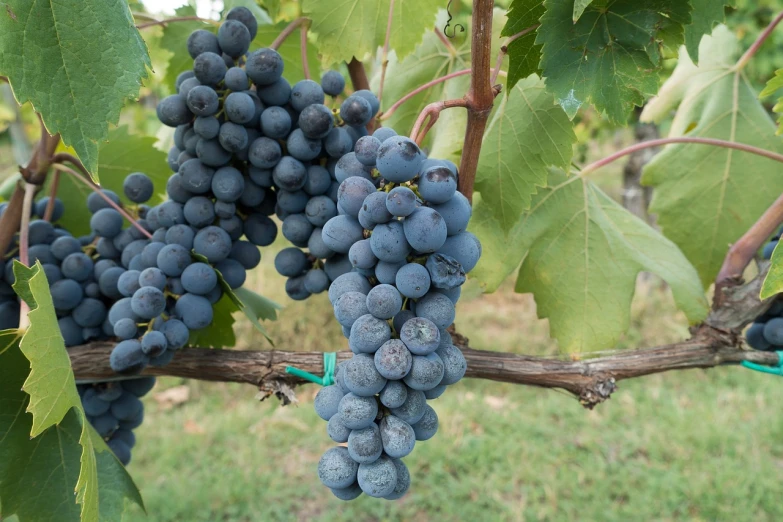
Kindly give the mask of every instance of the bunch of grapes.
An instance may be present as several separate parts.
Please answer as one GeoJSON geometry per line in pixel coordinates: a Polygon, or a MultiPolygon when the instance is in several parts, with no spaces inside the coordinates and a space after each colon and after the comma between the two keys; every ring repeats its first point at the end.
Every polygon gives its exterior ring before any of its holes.
{"type": "MultiPolygon", "coordinates": [[[[756,318],[755,320],[747,330],[745,334],[748,345],[757,350],[770,351],[776,351],[783,350],[783,301],[778,296],[766,313],[756,318]]],[[[778,232],[764,247],[762,253],[764,259],[769,260],[783,233],[783,227],[778,232]]]]}
{"type": "Polygon", "coordinates": [[[356,175],[343,178],[338,190],[338,215],[325,224],[323,237],[328,248],[347,256],[354,270],[337,277],[329,288],[329,298],[354,356],[336,368],[336,384],[322,388],[314,400],[317,414],[328,422],[327,433],[335,442],[348,444],[328,449],[318,464],[319,479],[340,499],[350,500],[362,494],[394,500],[404,495],[410,484],[410,474],[401,459],[412,451],[416,442],[431,439],[438,429],[438,415],[426,401],[438,398],[448,386],[457,382],[466,374],[466,360],[446,329],[454,322],[455,309],[466,274],[477,264],[482,250],[476,237],[466,230],[472,212],[470,202],[457,190],[458,170],[452,162],[426,158],[415,142],[388,129],[380,129],[372,135],[359,138],[353,151],[339,161],[367,166],[380,174],[380,189],[368,176],[356,175]]]}

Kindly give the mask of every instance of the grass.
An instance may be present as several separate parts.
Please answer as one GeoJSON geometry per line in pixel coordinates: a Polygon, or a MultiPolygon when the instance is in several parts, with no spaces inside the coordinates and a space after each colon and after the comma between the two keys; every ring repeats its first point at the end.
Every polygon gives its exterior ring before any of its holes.
{"type": "MultiPolygon", "coordinates": [[[[669,520],[783,520],[780,480],[783,452],[777,444],[783,435],[775,401],[780,383],[774,378],[732,367],[707,371],[674,372],[621,383],[613,399],[592,411],[583,410],[571,396],[555,391],[473,380],[463,381],[434,403],[442,424],[435,438],[419,444],[407,461],[414,483],[407,497],[395,503],[363,497],[349,504],[337,500],[318,481],[315,470],[320,455],[331,445],[322,422],[311,409],[316,386],[299,387],[299,405],[281,408],[274,400],[258,403],[252,387],[165,378],[146,399],[147,419],[141,427],[130,470],[141,489],[151,521],[364,521],[669,520]],[[190,396],[178,406],[165,402],[166,392],[174,387],[190,396]]],[[[536,319],[533,299],[504,290],[486,297],[467,290],[458,313],[458,325],[477,348],[525,353],[553,353],[554,342],[548,339],[546,322],[536,319]]],[[[271,268],[273,253],[265,253],[263,264],[248,285],[286,305],[279,322],[269,324],[270,333],[281,349],[322,350],[343,349],[345,345],[324,295],[297,304],[284,297],[282,281],[271,268]]],[[[633,324],[621,347],[647,346],[686,337],[685,319],[675,311],[668,291],[654,281],[640,280],[633,308],[633,324]]],[[[266,349],[264,338],[242,321],[237,325],[243,348],[266,349]]],[[[138,510],[130,519],[144,519],[138,510]]]]}

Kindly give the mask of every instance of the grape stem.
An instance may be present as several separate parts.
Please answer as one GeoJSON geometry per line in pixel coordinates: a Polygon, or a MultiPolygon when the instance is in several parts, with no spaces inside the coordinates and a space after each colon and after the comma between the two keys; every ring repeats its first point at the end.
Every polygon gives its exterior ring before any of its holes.
{"type": "Polygon", "coordinates": [[[85,176],[78,172],[60,163],[54,163],[52,167],[63,172],[70,174],[76,179],[87,186],[105,200],[109,205],[120,213],[130,224],[134,226],[146,237],[151,239],[152,235],[137,222],[134,218],[107,196],[103,192],[100,188],[89,179],[89,176],[85,176]]]}
{"type": "MultiPolygon", "coordinates": [[[[29,240],[30,218],[34,196],[39,186],[25,182],[24,187],[24,194],[20,227],[19,230],[19,260],[25,266],[30,266],[29,251],[29,240]]],[[[24,298],[20,302],[20,314],[19,329],[24,330],[28,327],[30,323],[28,315],[30,309],[24,298]]]]}
{"type": "Polygon", "coordinates": [[[434,31],[437,36],[447,48],[451,56],[456,56],[458,53],[456,49],[446,36],[437,28],[435,28],[434,31]]]}
{"type": "Polygon", "coordinates": [[[49,197],[49,201],[47,203],[44,214],[42,217],[44,220],[50,222],[54,211],[56,200],[56,196],[59,188],[60,172],[56,170],[52,175],[52,181],[50,185],[49,197]]]}
{"type": "Polygon", "coordinates": [[[756,40],[747,50],[738,61],[735,66],[737,70],[743,69],[769,37],[776,27],[783,19],[783,11],[776,16],[759,36],[756,40]]]}
{"type": "Polygon", "coordinates": [[[634,144],[593,163],[589,164],[581,169],[580,175],[585,176],[598,169],[609,164],[622,157],[644,149],[679,143],[685,143],[709,145],[724,148],[734,149],[765,157],[779,162],[783,162],[783,154],[777,153],[750,145],[719,139],[682,136],[680,137],[673,137],[650,140],[634,144]]]}
{"type": "Polygon", "coordinates": [[[439,101],[428,104],[419,115],[411,132],[410,136],[417,144],[421,145],[428,132],[439,118],[440,112],[448,108],[459,107],[467,107],[467,102],[465,98],[439,101]],[[423,128],[425,121],[427,121],[427,126],[423,128]]]}
{"type": "Polygon", "coordinates": [[[284,42],[297,28],[308,20],[306,17],[301,17],[294,20],[287,25],[280,33],[270,45],[269,48],[277,51],[284,42]]]}
{"type": "Polygon", "coordinates": [[[504,59],[508,51],[508,47],[517,39],[537,29],[541,24],[535,24],[509,37],[507,41],[501,46],[493,73],[490,81],[493,85],[497,79],[504,59]]]}
{"type": "Polygon", "coordinates": [[[438,84],[457,77],[470,74],[472,69],[463,69],[435,79],[420,86],[405,95],[397,101],[381,114],[380,118],[382,121],[390,118],[397,109],[403,104],[418,94],[438,84]]]}
{"type": "Polygon", "coordinates": [[[215,25],[219,25],[219,22],[214,21],[209,19],[205,19],[197,16],[184,16],[180,17],[174,17],[162,20],[155,20],[136,25],[136,28],[139,30],[150,27],[160,25],[165,25],[169,23],[175,22],[196,21],[204,22],[208,24],[215,25]]]}
{"type": "Polygon", "coordinates": [[[393,15],[395,2],[394,0],[390,0],[385,39],[381,59],[381,74],[378,92],[378,97],[379,104],[382,103],[383,87],[384,89],[385,78],[388,65],[388,54],[390,46],[390,39],[392,27],[393,15]]]}
{"type": "Polygon", "coordinates": [[[308,60],[307,55],[307,39],[308,23],[305,22],[300,25],[300,50],[303,69],[303,72],[305,79],[310,80],[311,78],[308,60]]]}
{"type": "Polygon", "coordinates": [[[369,90],[370,87],[365,68],[362,62],[353,57],[351,61],[347,65],[352,84],[354,91],[363,90],[369,90]]]}

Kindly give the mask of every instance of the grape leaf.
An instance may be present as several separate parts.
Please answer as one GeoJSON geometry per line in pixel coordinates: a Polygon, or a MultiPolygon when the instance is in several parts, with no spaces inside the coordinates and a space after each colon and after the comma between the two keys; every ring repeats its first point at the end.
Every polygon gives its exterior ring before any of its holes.
{"type": "MultiPolygon", "coordinates": [[[[305,78],[300,51],[300,40],[297,34],[288,37],[278,49],[284,63],[284,78],[292,84],[305,78]]],[[[251,50],[269,46],[288,24],[284,22],[273,25],[259,25],[257,36],[251,44],[251,50]]],[[[319,81],[319,76],[320,64],[318,58],[318,48],[308,41],[307,46],[307,55],[309,67],[314,80],[319,81]]]]}
{"type": "MultiPolygon", "coordinates": [[[[165,75],[164,82],[172,93],[176,93],[176,78],[182,72],[192,69],[193,59],[187,51],[187,39],[194,30],[202,29],[217,33],[217,25],[198,21],[181,21],[183,22],[165,24],[160,41],[160,46],[171,53],[165,75]]],[[[195,16],[197,11],[191,6],[187,5],[175,9],[175,17],[195,16]]]]}
{"type": "Polygon", "coordinates": [[[236,343],[236,339],[233,329],[234,320],[233,312],[237,311],[237,307],[228,295],[224,295],[213,307],[213,320],[211,325],[201,330],[191,330],[188,345],[198,347],[221,348],[234,346],[236,343]]]}
{"type": "Polygon", "coordinates": [[[485,203],[489,205],[502,230],[509,231],[514,227],[523,211],[530,208],[531,198],[538,188],[546,185],[549,165],[567,169],[571,162],[573,144],[576,140],[571,124],[561,108],[553,103],[552,95],[545,91],[544,81],[535,76],[531,76],[516,85],[506,97],[502,97],[496,104],[495,111],[487,126],[480,155],[475,185],[485,203]]]}
{"type": "Polygon", "coordinates": [[[573,8],[573,22],[576,23],[582,15],[585,10],[594,0],[575,0],[573,8]]]}
{"type": "MultiPolygon", "coordinates": [[[[783,191],[783,182],[778,164],[765,158],[735,150],[694,144],[673,144],[657,154],[644,170],[642,183],[655,188],[650,211],[658,215],[658,222],[666,236],[679,246],[698,271],[704,285],[708,286],[714,280],[730,244],[737,240],[783,191]]],[[[647,105],[641,116],[645,122],[669,117],[672,108],[678,108],[671,126],[670,136],[688,136],[712,138],[744,143],[783,154],[783,146],[774,136],[775,125],[757,98],[753,88],[743,74],[733,68],[739,49],[735,36],[724,26],[718,26],[700,45],[701,64],[697,68],[683,50],[676,69],[661,89],[658,97],[647,105]]]]}
{"type": "Polygon", "coordinates": [[[689,3],[681,0],[657,0],[641,2],[633,0],[604,1],[590,4],[576,23],[572,21],[575,0],[545,0],[546,12],[541,18],[541,25],[537,32],[536,44],[543,45],[541,67],[548,87],[572,119],[584,103],[591,102],[613,122],[624,122],[633,106],[641,106],[647,96],[656,93],[659,82],[658,71],[661,65],[660,46],[673,47],[682,43],[684,28],[691,21],[689,3]]]}
{"type": "MultiPolygon", "coordinates": [[[[321,0],[304,0],[302,6],[304,14],[312,20],[311,31],[316,35],[324,64],[329,65],[342,61],[350,61],[352,57],[363,60],[374,54],[379,46],[384,44],[389,13],[390,0],[373,1],[369,0],[337,0],[328,2],[321,0]]],[[[392,18],[392,29],[390,39],[390,46],[401,59],[412,53],[427,31],[434,27],[435,18],[439,8],[445,5],[441,0],[395,0],[392,18]]]]}
{"type": "MultiPolygon", "coordinates": [[[[772,95],[776,93],[781,89],[783,89],[783,69],[778,69],[772,78],[770,78],[765,87],[759,95],[760,98],[764,98],[772,95]]],[[[776,132],[777,136],[783,133],[783,95],[779,95],[778,99],[773,108],[773,112],[779,115],[777,120],[778,126],[776,132]]]]}
{"type": "Polygon", "coordinates": [[[263,296],[244,287],[240,287],[234,291],[235,294],[240,301],[244,303],[245,307],[253,311],[257,318],[265,320],[277,321],[277,310],[284,308],[279,304],[263,296]]]}
{"type": "Polygon", "coordinates": [[[711,34],[715,26],[724,22],[725,18],[725,11],[724,6],[736,7],[736,0],[690,0],[693,9],[692,14],[692,23],[685,27],[685,46],[690,57],[694,63],[698,63],[698,59],[699,45],[703,36],[711,34]]]}
{"type": "MultiPolygon", "coordinates": [[[[8,410],[4,399],[11,393],[1,393],[3,410],[0,416],[7,424],[0,424],[0,433],[12,433],[19,446],[12,450],[10,459],[0,455],[0,463],[9,462],[7,469],[0,468],[0,485],[8,481],[8,476],[16,475],[18,488],[6,495],[4,484],[2,509],[40,510],[60,508],[57,504],[42,502],[36,497],[29,501],[30,491],[50,493],[48,487],[41,489],[41,480],[54,480],[60,489],[67,488],[67,503],[73,503],[74,488],[76,492],[75,503],[81,504],[81,520],[117,519],[116,514],[124,511],[126,498],[143,506],[138,490],[117,459],[111,454],[103,441],[88,423],[77,392],[69,358],[60,333],[46,277],[39,262],[30,269],[15,261],[14,266],[14,290],[29,306],[29,326],[20,341],[18,350],[13,345],[17,342],[4,335],[11,347],[3,351],[3,356],[19,350],[30,362],[30,371],[13,372],[20,381],[27,375],[18,398],[8,410]],[[30,482],[18,482],[19,475],[25,476],[30,482]],[[110,480],[103,480],[101,472],[110,474],[110,480]],[[32,413],[32,418],[25,416],[24,412],[32,413]],[[74,462],[66,467],[66,459],[74,462]],[[109,498],[100,500],[104,493],[109,498]]],[[[0,386],[15,379],[1,378],[0,386]]],[[[44,519],[31,516],[31,521],[44,519]]],[[[12,385],[15,391],[21,389],[16,385],[12,385]]],[[[7,370],[4,363],[0,369],[7,370]]]]}
{"type": "MultiPolygon", "coordinates": [[[[101,186],[118,194],[125,205],[136,205],[126,198],[123,191],[124,178],[131,172],[142,172],[148,175],[153,182],[154,188],[153,198],[147,203],[152,206],[166,200],[166,183],[171,173],[166,160],[166,154],[155,148],[156,138],[130,134],[127,127],[123,126],[112,129],[109,134],[109,141],[101,144],[99,149],[98,168],[101,175],[101,186]]],[[[90,234],[90,215],[86,205],[86,199],[92,190],[83,183],[74,180],[70,174],[61,173],[57,195],[63,202],[65,211],[58,223],[75,236],[90,234]]],[[[41,197],[47,196],[54,177],[50,176],[41,192],[41,197]]]]}
{"type": "Polygon", "coordinates": [[[561,350],[571,353],[612,348],[630,325],[630,308],[638,273],[648,271],[659,275],[670,285],[677,305],[693,323],[706,317],[708,306],[695,269],[674,244],[613,200],[590,181],[579,176],[568,177],[563,170],[553,169],[549,175],[549,186],[534,196],[532,209],[519,220],[506,238],[501,232],[488,203],[482,199],[475,209],[470,229],[482,240],[483,256],[473,274],[487,291],[492,291],[520,264],[515,289],[519,293],[531,292],[535,298],[539,318],[549,318],[551,336],[558,340],[561,350]]]}
{"type": "Polygon", "coordinates": [[[60,133],[64,142],[74,148],[85,166],[97,180],[98,143],[107,138],[109,123],[117,123],[124,100],[138,96],[142,80],[148,77],[148,69],[151,65],[146,46],[135,27],[130,11],[125,0],[94,0],[75,3],[47,1],[10,0],[4,3],[3,14],[0,18],[0,74],[7,76],[19,103],[30,102],[41,115],[50,133],[60,133]]]}
{"type": "Polygon", "coordinates": [[[281,8],[281,0],[262,0],[261,3],[266,10],[268,14],[272,21],[277,21],[280,14],[281,8]]]}
{"type": "MultiPolygon", "coordinates": [[[[541,45],[536,44],[536,31],[531,31],[526,34],[517,38],[507,46],[507,52],[509,59],[507,88],[511,90],[518,81],[535,73],[540,73],[539,65],[541,53],[541,45]]],[[[511,4],[507,14],[508,20],[501,34],[503,36],[511,37],[538,24],[541,17],[546,11],[542,0],[514,0],[511,4]]],[[[576,12],[577,4],[573,6],[576,12]]],[[[588,5],[588,1],[581,10],[588,5]]]]}
{"type": "Polygon", "coordinates": [[[763,282],[760,292],[760,299],[766,299],[772,297],[777,294],[783,292],[783,248],[778,249],[779,242],[774,249],[770,261],[770,268],[763,282]]]}

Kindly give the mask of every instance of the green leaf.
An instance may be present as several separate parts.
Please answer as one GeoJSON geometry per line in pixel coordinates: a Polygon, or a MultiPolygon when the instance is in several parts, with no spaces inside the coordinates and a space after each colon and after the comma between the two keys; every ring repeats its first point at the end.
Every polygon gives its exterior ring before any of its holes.
{"type": "MultiPolygon", "coordinates": [[[[305,78],[301,57],[300,40],[297,33],[288,37],[278,49],[284,63],[284,77],[289,83],[293,84],[305,78]]],[[[277,24],[259,26],[257,35],[251,45],[251,50],[269,46],[288,24],[286,21],[277,24]]],[[[307,46],[307,55],[309,67],[314,80],[318,82],[320,65],[318,58],[318,48],[308,41],[307,46]]]]}
{"type": "Polygon", "coordinates": [[[762,284],[760,295],[760,299],[766,299],[783,292],[783,249],[778,249],[777,244],[771,257],[769,270],[762,284]]]}
{"type": "Polygon", "coordinates": [[[19,104],[30,102],[41,115],[50,134],[60,133],[64,142],[75,149],[86,168],[97,178],[98,144],[107,138],[109,123],[117,123],[124,100],[137,97],[143,79],[147,78],[151,64],[145,44],[135,27],[130,11],[125,0],[92,0],[75,3],[47,1],[11,0],[4,3],[0,24],[0,73],[8,77],[19,104]]]}
{"type": "Polygon", "coordinates": [[[225,19],[225,15],[234,7],[245,7],[249,9],[257,20],[259,25],[267,25],[272,24],[272,20],[265,10],[260,7],[259,3],[255,0],[224,0],[223,3],[224,7],[221,19],[225,19]]]}
{"type": "MultiPolygon", "coordinates": [[[[101,174],[101,187],[115,192],[126,206],[135,204],[126,198],[123,191],[124,177],[133,172],[143,172],[152,179],[154,187],[154,195],[148,203],[151,207],[166,199],[166,184],[171,172],[167,165],[166,154],[155,148],[156,138],[130,134],[126,125],[111,130],[108,142],[102,143],[99,150],[98,167],[101,174]]],[[[75,236],[90,234],[90,221],[91,215],[86,205],[86,200],[92,190],[84,184],[73,179],[72,175],[61,172],[57,195],[64,203],[65,211],[58,223],[75,236]]],[[[47,195],[53,179],[50,175],[40,194],[42,198],[47,195]]]]}
{"type": "MultiPolygon", "coordinates": [[[[187,51],[187,39],[194,30],[203,29],[215,33],[217,32],[217,25],[196,21],[181,21],[183,22],[165,24],[160,41],[160,46],[171,53],[165,76],[164,82],[172,93],[176,93],[176,78],[182,72],[192,69],[193,59],[187,51]]],[[[195,16],[196,12],[193,7],[186,5],[175,10],[176,17],[195,16]]]]}
{"type": "Polygon", "coordinates": [[[685,46],[690,57],[694,63],[698,63],[699,55],[698,57],[699,45],[703,36],[711,34],[715,26],[724,22],[725,18],[725,6],[735,7],[736,3],[735,0],[690,0],[693,9],[692,14],[692,23],[685,27],[685,46]]]}
{"type": "Polygon", "coordinates": [[[531,76],[516,85],[507,96],[500,99],[485,132],[476,179],[476,188],[482,195],[482,200],[491,207],[494,215],[503,231],[510,231],[517,222],[522,212],[530,208],[531,196],[536,193],[537,189],[546,185],[550,165],[566,169],[571,163],[573,144],[576,140],[571,124],[561,107],[554,105],[552,95],[546,92],[544,82],[536,76],[531,76]]]}
{"type": "MultiPolygon", "coordinates": [[[[337,0],[333,1],[313,0],[304,0],[302,6],[304,14],[313,20],[311,31],[316,35],[324,64],[329,65],[342,61],[350,61],[354,56],[359,60],[364,60],[375,53],[378,47],[384,44],[389,13],[390,0],[371,1],[367,0],[337,0]]],[[[417,44],[422,41],[424,33],[433,29],[437,10],[446,5],[440,0],[395,0],[392,18],[392,30],[390,38],[390,46],[400,60],[413,52],[417,44]]]]}
{"type": "MultiPolygon", "coordinates": [[[[650,211],[658,216],[658,222],[666,236],[677,244],[697,269],[705,287],[711,284],[718,272],[730,244],[736,241],[761,215],[783,191],[783,180],[778,163],[758,156],[735,150],[695,144],[676,144],[668,146],[646,166],[642,182],[655,188],[650,211]]],[[[677,109],[669,135],[713,138],[751,145],[783,154],[783,146],[774,136],[775,126],[746,78],[732,67],[740,50],[733,34],[723,26],[718,26],[712,35],[703,39],[700,48],[701,63],[697,68],[683,50],[674,72],[661,89],[658,97],[647,105],[642,115],[642,120],[649,121],[670,117],[672,109],[677,109]]]]}
{"type": "Polygon", "coordinates": [[[277,320],[277,310],[284,308],[279,304],[244,287],[235,290],[234,293],[239,300],[244,303],[245,307],[253,313],[256,317],[260,319],[273,321],[277,320]]]}
{"type": "MultiPolygon", "coordinates": [[[[507,46],[509,59],[507,86],[509,90],[520,80],[540,71],[539,65],[541,53],[541,45],[536,45],[536,31],[531,31],[526,34],[517,38],[507,46]]],[[[511,37],[538,24],[540,19],[545,12],[545,8],[542,0],[513,0],[507,14],[508,20],[501,34],[503,36],[511,37]]],[[[578,7],[575,3],[574,10],[578,7]]]]}
{"type": "Polygon", "coordinates": [[[14,378],[2,375],[9,365],[0,363],[0,433],[4,442],[0,448],[0,489],[3,493],[2,509],[18,514],[30,509],[30,520],[68,520],[67,506],[81,504],[81,520],[116,520],[125,508],[125,498],[143,506],[138,490],[127,473],[87,421],[76,387],[68,356],[59,329],[46,277],[39,262],[30,269],[15,261],[14,268],[15,282],[14,289],[30,308],[28,327],[17,347],[10,334],[3,333],[6,349],[0,345],[0,357],[10,357],[14,378]],[[30,371],[12,355],[21,352],[29,360],[30,371]],[[39,491],[42,483],[46,483],[46,502],[30,493],[39,491]],[[34,517],[31,513],[46,513],[48,509],[53,514],[49,517],[34,517]],[[15,486],[6,494],[6,485],[12,480],[15,486]],[[6,446],[5,440],[15,441],[13,447],[6,446]],[[59,517],[59,509],[63,510],[65,518],[59,517]],[[54,504],[59,497],[66,500],[54,504]],[[110,478],[104,481],[107,472],[110,478]]]}
{"type": "Polygon", "coordinates": [[[706,317],[708,307],[696,271],[675,245],[614,201],[591,182],[578,176],[569,177],[558,168],[549,172],[550,187],[541,190],[534,198],[530,212],[520,219],[506,238],[499,231],[499,226],[483,198],[475,207],[471,228],[482,241],[483,255],[473,274],[487,291],[492,291],[520,264],[515,291],[534,293],[539,318],[549,318],[551,336],[556,338],[562,350],[570,353],[609,349],[616,344],[630,324],[630,308],[638,273],[646,271],[658,274],[670,285],[677,305],[693,323],[706,317]]]}
{"type": "Polygon", "coordinates": [[[582,15],[586,8],[591,4],[593,0],[575,0],[573,10],[573,22],[576,23],[582,15]]]}
{"type": "MultiPolygon", "coordinates": [[[[430,133],[431,141],[429,156],[436,158],[449,160],[459,165],[462,150],[465,131],[467,124],[467,112],[463,110],[447,110],[440,113],[437,124],[430,133]]],[[[464,95],[469,90],[470,77],[466,75],[446,82],[441,95],[443,99],[455,99],[464,95]]]]}
{"type": "Polygon", "coordinates": [[[541,64],[548,90],[552,91],[571,119],[585,102],[590,102],[613,122],[623,123],[633,106],[642,106],[646,97],[655,93],[659,83],[658,74],[661,64],[660,46],[673,47],[682,43],[685,25],[690,24],[690,4],[681,0],[657,0],[641,2],[637,0],[604,1],[591,3],[577,22],[573,23],[574,0],[545,0],[546,10],[537,33],[536,43],[543,45],[541,64]]]}
{"type": "Polygon", "coordinates": [[[233,327],[235,321],[233,314],[237,309],[237,307],[229,296],[224,294],[220,300],[213,307],[213,323],[208,327],[201,330],[192,330],[189,338],[188,345],[201,347],[216,348],[233,347],[236,343],[236,339],[233,327]]]}
{"type": "Polygon", "coordinates": [[[262,0],[261,3],[266,10],[268,14],[272,21],[277,21],[279,15],[281,10],[281,0],[262,0]]]}
{"type": "MultiPolygon", "coordinates": [[[[772,78],[770,78],[765,87],[759,95],[759,98],[764,98],[774,94],[781,89],[783,89],[783,69],[778,69],[772,78]]],[[[780,95],[776,103],[773,108],[773,112],[779,115],[777,120],[778,126],[775,134],[780,135],[783,131],[783,95],[780,95]]]]}

